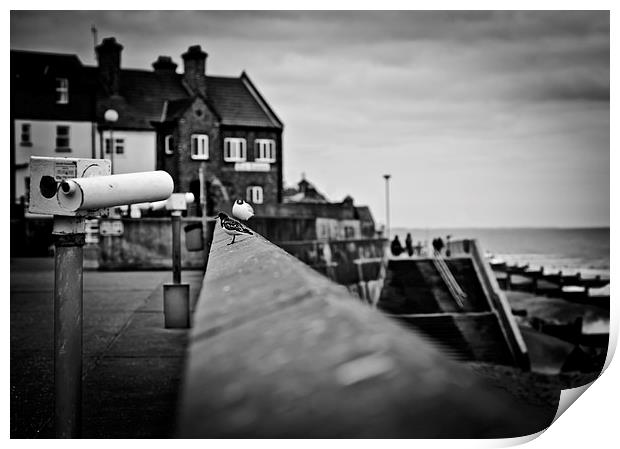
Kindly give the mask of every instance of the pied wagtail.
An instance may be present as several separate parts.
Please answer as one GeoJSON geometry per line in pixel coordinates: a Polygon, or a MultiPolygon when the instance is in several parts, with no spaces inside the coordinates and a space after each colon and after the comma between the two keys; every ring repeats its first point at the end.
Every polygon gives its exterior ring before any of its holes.
{"type": "Polygon", "coordinates": [[[232,240],[228,245],[234,244],[236,235],[254,235],[249,229],[244,226],[238,221],[230,217],[226,214],[221,211],[218,215],[220,222],[221,226],[226,234],[234,236],[232,240]]]}

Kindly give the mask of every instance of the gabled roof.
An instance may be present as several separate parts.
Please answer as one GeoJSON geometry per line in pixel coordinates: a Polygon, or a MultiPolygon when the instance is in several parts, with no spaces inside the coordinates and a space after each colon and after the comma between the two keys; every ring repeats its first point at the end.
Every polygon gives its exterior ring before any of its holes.
{"type": "Polygon", "coordinates": [[[357,218],[361,221],[371,222],[374,223],[374,219],[371,212],[369,207],[367,206],[356,206],[355,208],[356,214],[356,218],[357,218]]]}
{"type": "MultiPolygon", "coordinates": [[[[115,107],[119,113],[119,120],[115,126],[119,127],[152,129],[151,122],[159,122],[163,119],[167,121],[177,119],[193,102],[193,96],[184,86],[183,75],[171,72],[163,73],[147,71],[122,69],[120,80],[120,98],[99,97],[98,117],[102,117],[108,107],[115,107]]],[[[276,128],[282,128],[282,124],[250,81],[247,75],[236,78],[230,77],[207,76],[207,84],[206,101],[220,119],[222,125],[276,128]]]]}
{"type": "MultiPolygon", "coordinates": [[[[158,72],[139,70],[121,69],[119,96],[107,96],[102,89],[98,89],[97,102],[97,120],[102,122],[105,109],[114,108],[119,113],[119,120],[113,125],[118,128],[133,129],[152,129],[151,121],[160,121],[165,101],[174,101],[188,99],[188,93],[181,83],[181,75],[171,72],[162,73],[158,72]]],[[[97,67],[88,67],[93,74],[92,76],[97,77],[97,67]]]]}
{"type": "MultiPolygon", "coordinates": [[[[244,72],[240,78],[207,76],[207,89],[205,101],[216,114],[220,120],[222,125],[235,126],[282,128],[282,124],[262,97],[255,88],[244,72]]],[[[168,101],[160,113],[161,121],[173,121],[179,119],[186,109],[190,107],[194,98],[188,97],[176,100],[168,101]]]]}
{"type": "Polygon", "coordinates": [[[222,118],[222,125],[229,125],[283,128],[283,125],[251,82],[244,71],[239,78],[207,76],[207,96],[211,101],[214,107],[222,118]]]}
{"type": "MultiPolygon", "coordinates": [[[[90,120],[102,123],[105,110],[113,107],[119,114],[119,120],[113,125],[120,129],[136,129],[153,130],[152,123],[175,117],[192,103],[194,97],[183,81],[183,75],[170,71],[156,71],[121,69],[119,96],[108,96],[99,82],[98,67],[83,66],[76,55],[11,50],[12,85],[11,90],[12,104],[11,111],[15,117],[51,119],[69,119],[90,120]],[[74,81],[70,83],[70,104],[59,108],[54,103],[53,73],[69,73],[74,81]],[[62,112],[78,108],[68,116],[62,112]],[[41,77],[48,77],[46,84],[40,81],[41,77]],[[43,94],[52,95],[51,100],[43,94]],[[41,91],[41,95],[37,95],[37,89],[41,91]],[[79,96],[73,97],[74,91],[79,96]]],[[[222,125],[273,128],[283,128],[282,123],[253,84],[245,72],[238,77],[207,76],[206,101],[220,119],[222,125]]]]}
{"type": "Polygon", "coordinates": [[[326,196],[319,192],[314,185],[307,180],[303,174],[302,179],[298,184],[298,189],[291,189],[287,191],[283,198],[283,203],[330,203],[326,196]]]}
{"type": "Polygon", "coordinates": [[[95,78],[91,77],[76,55],[12,50],[10,54],[11,92],[11,116],[22,119],[94,121],[94,106],[95,78]],[[69,104],[56,104],[56,78],[64,78],[69,80],[69,104]]]}
{"type": "Polygon", "coordinates": [[[12,71],[19,69],[19,72],[31,74],[34,77],[39,76],[43,76],[48,72],[50,68],[59,68],[74,71],[83,67],[77,55],[73,54],[65,54],[17,50],[10,50],[12,71]]]}

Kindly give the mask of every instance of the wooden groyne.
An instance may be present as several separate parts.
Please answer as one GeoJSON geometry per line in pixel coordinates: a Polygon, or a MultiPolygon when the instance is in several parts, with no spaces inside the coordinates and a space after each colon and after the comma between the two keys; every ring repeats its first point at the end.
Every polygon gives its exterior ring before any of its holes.
{"type": "Polygon", "coordinates": [[[610,280],[599,275],[589,278],[583,278],[579,272],[575,274],[564,274],[562,269],[555,273],[545,273],[544,266],[537,269],[531,269],[528,264],[524,265],[501,263],[491,263],[491,267],[496,272],[506,274],[506,286],[509,290],[512,286],[512,275],[517,275],[529,279],[532,285],[532,289],[536,290],[538,282],[542,281],[559,286],[575,286],[582,287],[586,290],[593,288],[598,288],[609,284],[610,280]]]}
{"type": "Polygon", "coordinates": [[[536,294],[558,297],[571,301],[594,305],[609,306],[609,296],[597,297],[590,296],[590,290],[603,287],[609,284],[610,280],[599,275],[592,277],[584,278],[579,272],[575,274],[565,274],[560,270],[550,274],[542,267],[535,269],[530,268],[528,264],[523,265],[502,263],[491,263],[491,266],[504,290],[517,290],[526,291],[536,294]]]}
{"type": "Polygon", "coordinates": [[[230,437],[414,438],[505,437],[528,435],[550,425],[549,418],[505,392],[481,382],[467,367],[452,360],[420,334],[403,327],[353,296],[348,291],[258,235],[241,238],[233,245],[227,245],[230,239],[217,225],[203,284],[194,314],[180,405],[179,437],[225,438],[230,437]]]}
{"type": "MultiPolygon", "coordinates": [[[[534,269],[528,264],[519,265],[490,260],[489,264],[501,288],[505,290],[522,290],[538,294],[558,297],[573,301],[591,304],[599,304],[607,302],[608,307],[609,296],[597,299],[589,296],[589,290],[606,286],[610,283],[609,279],[599,275],[592,277],[584,277],[578,272],[574,274],[566,274],[561,270],[554,272],[547,272],[544,267],[534,269]]],[[[471,239],[449,241],[447,248],[452,255],[469,254],[471,239]]]]}

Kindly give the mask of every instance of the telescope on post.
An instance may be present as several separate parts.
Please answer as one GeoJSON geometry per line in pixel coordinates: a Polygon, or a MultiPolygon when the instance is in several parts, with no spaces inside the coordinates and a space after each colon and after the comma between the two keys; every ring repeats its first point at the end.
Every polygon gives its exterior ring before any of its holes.
{"type": "Polygon", "coordinates": [[[32,156],[30,160],[30,179],[29,212],[54,216],[53,233],[55,248],[54,319],[54,346],[55,434],[62,439],[80,437],[82,391],[83,247],[85,240],[85,222],[87,217],[95,217],[107,214],[108,208],[130,204],[168,200],[174,189],[173,180],[167,172],[159,171],[112,175],[110,161],[102,159],[37,157],[32,156]]]}

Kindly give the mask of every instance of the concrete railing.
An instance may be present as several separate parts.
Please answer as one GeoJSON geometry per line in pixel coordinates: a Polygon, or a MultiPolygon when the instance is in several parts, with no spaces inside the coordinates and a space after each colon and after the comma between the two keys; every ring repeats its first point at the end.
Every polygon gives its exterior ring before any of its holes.
{"type": "Polygon", "coordinates": [[[258,235],[238,237],[234,245],[226,245],[230,240],[217,223],[201,293],[195,309],[181,396],[178,435],[182,437],[224,438],[233,437],[345,437],[356,438],[369,437],[402,438],[425,437],[507,437],[531,434],[549,425],[551,418],[518,402],[506,393],[482,384],[467,367],[448,359],[436,346],[351,296],[347,291],[258,235]]]}

